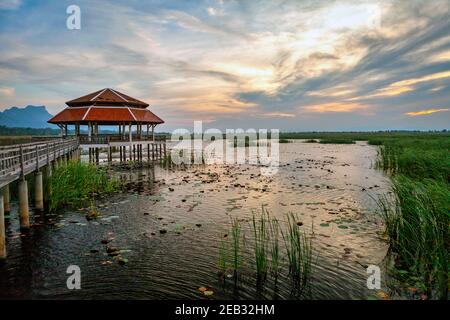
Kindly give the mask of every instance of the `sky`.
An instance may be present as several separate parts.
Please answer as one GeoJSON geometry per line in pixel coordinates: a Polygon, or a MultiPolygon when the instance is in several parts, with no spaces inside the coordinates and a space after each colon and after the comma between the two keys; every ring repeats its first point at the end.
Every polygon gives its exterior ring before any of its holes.
{"type": "Polygon", "coordinates": [[[109,1],[55,0],[51,1],[0,0],[0,111],[12,106],[45,105],[52,115],[63,109],[66,101],[106,87],[110,87],[149,103],[149,109],[167,122],[159,129],[169,131],[178,128],[192,129],[194,121],[203,121],[203,128],[262,128],[286,131],[360,131],[393,129],[404,130],[450,129],[450,0],[373,0],[309,1],[209,0],[109,1]],[[68,30],[66,8],[76,4],[81,9],[81,29],[68,30]]]}

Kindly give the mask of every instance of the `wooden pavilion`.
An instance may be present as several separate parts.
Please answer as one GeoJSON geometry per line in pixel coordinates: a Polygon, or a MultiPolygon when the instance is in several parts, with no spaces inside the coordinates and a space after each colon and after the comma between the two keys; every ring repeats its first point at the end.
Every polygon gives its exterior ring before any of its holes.
{"type": "MultiPolygon", "coordinates": [[[[121,161],[126,159],[126,147],[130,148],[130,159],[142,159],[142,145],[147,145],[149,151],[148,155],[150,158],[150,147],[158,149],[158,145],[164,143],[165,150],[165,137],[156,137],[154,131],[156,126],[165,122],[149,110],[149,104],[134,98],[110,88],[106,88],[66,102],[68,107],[53,117],[47,122],[58,125],[61,129],[61,134],[63,138],[68,136],[68,127],[73,125],[75,134],[82,148],[89,148],[91,158],[95,154],[98,163],[99,152],[100,148],[108,148],[108,160],[112,161],[112,148],[119,148],[121,161]],[[117,133],[102,134],[99,126],[117,126],[117,133]],[[82,132],[82,126],[88,127],[82,132]]],[[[160,150],[158,154],[162,154],[160,145],[160,150]]]]}

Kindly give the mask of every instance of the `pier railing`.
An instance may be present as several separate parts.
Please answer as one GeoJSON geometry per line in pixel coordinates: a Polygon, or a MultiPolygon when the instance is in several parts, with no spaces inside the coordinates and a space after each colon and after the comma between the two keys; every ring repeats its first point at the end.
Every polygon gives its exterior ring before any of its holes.
{"type": "Polygon", "coordinates": [[[0,187],[1,187],[15,180],[21,176],[24,176],[38,169],[63,156],[64,156],[77,149],[79,145],[76,138],[72,138],[68,139],[64,139],[41,142],[4,146],[0,146],[0,187]]]}

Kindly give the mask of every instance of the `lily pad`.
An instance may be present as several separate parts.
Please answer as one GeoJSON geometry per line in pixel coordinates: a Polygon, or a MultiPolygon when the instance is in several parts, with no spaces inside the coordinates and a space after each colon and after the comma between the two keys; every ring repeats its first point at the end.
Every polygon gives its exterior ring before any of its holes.
{"type": "Polygon", "coordinates": [[[320,226],[323,227],[329,227],[329,223],[321,223],[320,226]]]}

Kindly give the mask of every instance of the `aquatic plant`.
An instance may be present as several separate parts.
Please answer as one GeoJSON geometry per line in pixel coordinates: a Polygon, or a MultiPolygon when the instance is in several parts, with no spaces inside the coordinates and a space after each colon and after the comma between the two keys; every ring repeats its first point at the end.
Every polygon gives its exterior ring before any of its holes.
{"type": "Polygon", "coordinates": [[[426,179],[420,182],[401,175],[394,178],[393,183],[393,189],[396,196],[394,200],[389,201],[387,197],[380,199],[380,205],[386,226],[386,231],[389,236],[391,248],[398,256],[396,263],[398,273],[404,281],[422,289],[428,296],[432,296],[434,286],[438,292],[438,296],[443,299],[447,298],[448,292],[449,233],[450,219],[449,215],[450,209],[450,192],[447,185],[441,182],[426,179]]]}
{"type": "Polygon", "coordinates": [[[232,265],[235,275],[237,275],[237,273],[241,264],[241,251],[240,253],[241,245],[241,225],[238,219],[239,218],[233,218],[232,221],[231,231],[232,245],[232,265]]]}
{"type": "Polygon", "coordinates": [[[252,225],[254,240],[254,249],[257,278],[261,280],[266,278],[268,266],[268,259],[267,255],[268,251],[269,235],[269,231],[267,228],[267,224],[266,219],[264,215],[264,208],[262,214],[258,219],[253,213],[252,221],[252,225]]]}
{"type": "Polygon", "coordinates": [[[298,219],[294,213],[289,213],[287,216],[287,230],[281,232],[284,240],[289,266],[289,271],[295,285],[299,288],[305,288],[309,282],[312,266],[312,244],[310,239],[302,232],[297,223],[298,219]]]}
{"type": "Polygon", "coordinates": [[[54,211],[64,206],[72,206],[76,207],[83,206],[95,196],[101,194],[107,194],[116,191],[120,188],[120,183],[118,179],[110,177],[106,169],[95,165],[74,161],[70,161],[67,163],[59,166],[54,169],[49,180],[49,187],[51,190],[51,197],[49,203],[49,210],[54,211]]]}
{"type": "Polygon", "coordinates": [[[279,143],[291,143],[291,140],[285,139],[279,139],[279,143]]]}
{"type": "Polygon", "coordinates": [[[226,273],[228,266],[229,249],[229,245],[226,237],[220,241],[219,252],[219,261],[218,261],[220,272],[222,276],[226,273]]]}
{"type": "Polygon", "coordinates": [[[271,267],[271,271],[275,278],[277,278],[280,267],[280,255],[279,240],[280,230],[279,221],[275,218],[270,218],[269,213],[267,213],[268,220],[269,224],[270,244],[271,267]]]}
{"type": "Polygon", "coordinates": [[[446,134],[418,134],[405,137],[388,137],[382,138],[382,145],[379,149],[377,166],[392,175],[394,199],[386,197],[379,198],[379,204],[386,226],[386,232],[389,237],[391,251],[396,254],[396,272],[400,279],[424,291],[427,296],[432,297],[436,295],[443,299],[448,299],[448,268],[450,194],[450,158],[448,154],[450,147],[450,137],[446,134]]]}

